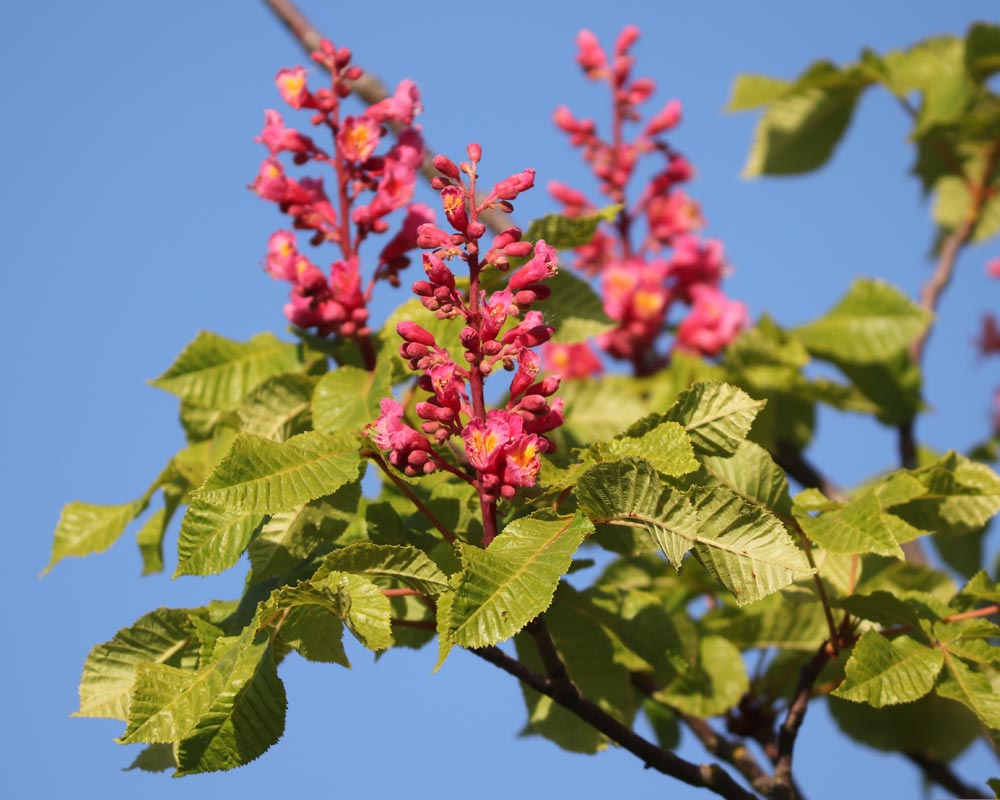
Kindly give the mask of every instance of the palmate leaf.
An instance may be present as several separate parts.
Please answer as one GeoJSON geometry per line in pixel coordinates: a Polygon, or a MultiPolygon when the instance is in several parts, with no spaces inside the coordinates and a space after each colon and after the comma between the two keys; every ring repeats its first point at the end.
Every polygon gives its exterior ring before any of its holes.
{"type": "Polygon", "coordinates": [[[944,656],[940,650],[919,642],[908,636],[901,636],[891,640],[874,630],[867,630],[856,644],[845,667],[845,679],[833,693],[836,697],[857,702],[864,702],[877,708],[913,701],[929,693],[944,663],[944,656]]]}
{"type": "Polygon", "coordinates": [[[241,434],[236,438],[230,451],[193,497],[233,510],[271,513],[289,510],[301,504],[333,492],[343,485],[356,479],[360,462],[358,441],[351,434],[331,435],[313,431],[298,435],[283,443],[277,443],[257,436],[241,434]]]}
{"type": "Polygon", "coordinates": [[[848,293],[824,316],[794,331],[814,356],[854,364],[869,364],[892,358],[913,341],[927,327],[931,314],[915,304],[901,292],[885,282],[869,279],[858,279],[852,285],[848,293]]]}
{"type": "Polygon", "coordinates": [[[360,431],[364,426],[374,421],[380,414],[380,399],[391,396],[391,359],[380,359],[375,370],[370,372],[356,367],[345,366],[328,373],[321,378],[316,388],[312,403],[312,414],[316,430],[328,433],[360,431]]]}
{"type": "Polygon", "coordinates": [[[290,373],[272,376],[261,383],[247,396],[238,411],[241,431],[280,442],[312,428],[312,396],[319,378],[299,373],[290,373]]]}
{"type": "Polygon", "coordinates": [[[129,691],[134,681],[136,668],[140,662],[152,662],[169,665],[187,671],[194,670],[198,663],[200,645],[187,612],[182,610],[160,609],[143,616],[132,625],[119,631],[111,640],[93,648],[86,659],[80,685],[80,709],[74,716],[101,717],[125,720],[127,718],[129,691]]]}
{"type": "Polygon", "coordinates": [[[66,505],[63,509],[55,531],[50,560],[42,574],[46,574],[62,559],[70,556],[81,557],[107,550],[123,533],[127,525],[144,510],[148,502],[148,496],[129,503],[105,506],[75,501],[66,505]]]}
{"type": "Polygon", "coordinates": [[[265,519],[263,514],[251,511],[233,511],[196,499],[190,505],[182,521],[178,544],[178,562],[174,576],[189,575],[208,575],[221,573],[235,565],[256,531],[265,519]]]}
{"type": "Polygon", "coordinates": [[[679,567],[684,554],[692,549],[710,572],[733,593],[740,605],[755,601],[811,573],[808,561],[779,521],[770,514],[721,486],[710,490],[697,486],[684,491],[664,486],[650,464],[637,458],[593,466],[577,483],[576,495],[581,509],[595,522],[618,524],[647,530],[674,566],[679,567]]]}
{"type": "Polygon", "coordinates": [[[272,375],[297,371],[302,362],[299,346],[283,342],[267,332],[258,334],[247,342],[238,342],[204,330],[185,348],[170,367],[158,378],[149,383],[176,395],[185,401],[207,409],[235,410],[254,387],[272,375]]]}
{"type": "Polygon", "coordinates": [[[469,545],[459,545],[464,569],[455,581],[455,592],[445,630],[445,638],[453,644],[473,648],[495,644],[512,636],[549,606],[561,576],[568,571],[573,554],[594,526],[581,514],[559,518],[545,511],[510,522],[485,550],[469,545]]]}
{"type": "MultiPolygon", "coordinates": [[[[689,435],[696,453],[712,456],[728,456],[734,453],[745,438],[757,414],[764,407],[764,402],[753,399],[741,389],[724,383],[712,382],[700,382],[680,394],[676,402],[663,416],[663,421],[673,421],[681,424],[689,435]]],[[[638,436],[645,432],[650,424],[650,420],[644,420],[628,430],[629,435],[638,436]]]]}

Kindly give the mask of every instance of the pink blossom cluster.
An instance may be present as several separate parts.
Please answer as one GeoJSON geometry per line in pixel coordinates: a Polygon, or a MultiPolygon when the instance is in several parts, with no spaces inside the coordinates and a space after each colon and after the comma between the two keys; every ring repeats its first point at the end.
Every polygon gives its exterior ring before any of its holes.
{"type": "Polygon", "coordinates": [[[478,217],[490,208],[511,212],[511,202],[534,185],[534,170],[525,170],[497,183],[480,201],[476,196],[476,170],[482,154],[479,145],[468,147],[468,161],[458,165],[440,154],[433,161],[440,175],[431,183],[440,193],[449,231],[429,222],[418,227],[418,238],[426,279],[413,283],[413,291],[437,318],[463,324],[458,337],[463,351],[458,360],[426,329],[412,320],[399,323],[396,329],[403,341],[400,351],[412,370],[419,373],[418,387],[428,395],[414,405],[419,431],[404,422],[404,408],[390,397],[381,401],[381,415],[373,425],[374,442],[389,453],[389,461],[411,477],[443,468],[460,475],[475,486],[484,504],[514,497],[518,487],[534,486],[541,464],[539,456],[555,448],[546,434],[564,422],[562,398],[551,399],[561,382],[558,376],[539,378],[540,357],[533,349],[549,340],[553,332],[533,305],[551,294],[544,281],[557,273],[556,250],[543,241],[527,242],[517,227],[506,228],[485,247],[486,227],[478,217]],[[500,369],[512,373],[504,407],[486,410],[483,382],[500,369]],[[485,270],[507,274],[502,287],[489,292],[480,285],[485,270]],[[452,451],[445,445],[454,440],[460,441],[465,462],[454,466],[447,457],[452,451]],[[469,274],[469,289],[464,291],[452,268],[456,262],[464,262],[469,274]]]}
{"type": "Polygon", "coordinates": [[[368,335],[368,306],[375,281],[382,279],[398,286],[398,272],[409,263],[408,252],[416,247],[417,227],[433,220],[433,213],[426,205],[410,203],[424,154],[423,141],[412,121],[420,109],[419,93],[412,81],[401,81],[394,94],[356,115],[343,115],[341,102],[352,93],[351,82],[362,75],[360,68],[351,65],[351,52],[324,40],[313,58],[331,72],[330,86],[313,90],[308,86],[306,70],[300,66],[280,70],[275,80],[281,96],[292,109],[312,111],[311,125],[328,129],[333,146],[325,151],[310,137],[286,126],[279,111],[266,110],[264,128],[258,139],[269,151],[250,187],[262,198],[275,203],[291,219],[293,228],[309,232],[312,246],[327,242],[338,244],[341,257],[332,263],[328,276],[298,250],[295,233],[280,229],[269,240],[265,269],[274,277],[291,283],[291,298],[284,310],[290,322],[301,328],[315,328],[319,334],[361,338],[368,335]],[[396,234],[384,245],[370,283],[363,288],[358,253],[361,243],[371,234],[385,234],[389,229],[388,214],[406,207],[406,214],[396,234]],[[322,177],[291,177],[280,160],[281,154],[289,154],[294,165],[316,164],[331,167],[335,185],[329,193],[322,177]],[[401,126],[396,143],[381,154],[377,153],[387,132],[386,124],[401,126]]]}
{"type": "MultiPolygon", "coordinates": [[[[588,78],[609,83],[613,105],[611,140],[600,137],[594,120],[576,118],[566,106],[556,109],[555,122],[581,151],[598,180],[600,192],[622,208],[614,225],[602,226],[590,243],[576,249],[576,268],[599,279],[605,310],[618,326],[598,339],[599,346],[613,357],[631,362],[637,374],[646,374],[663,365],[667,358],[656,353],[657,341],[668,325],[668,315],[679,304],[689,309],[676,327],[674,348],[707,355],[717,355],[747,322],[746,305],[726,298],[719,286],[727,268],[720,241],[700,239],[696,232],[706,224],[698,204],[680,188],[694,176],[693,166],[662,137],[681,122],[681,104],[673,99],[644,122],[638,108],[655,92],[655,83],[647,77],[632,77],[634,58],[630,52],[640,33],[631,25],[620,33],[610,58],[589,30],[579,33],[577,61],[588,78]],[[657,157],[663,164],[631,202],[627,190],[642,158],[657,157]],[[640,132],[631,141],[625,138],[625,126],[643,122],[640,132]],[[637,223],[641,223],[645,235],[635,244],[637,223]]],[[[583,192],[554,181],[548,187],[569,217],[593,213],[596,207],[583,192]]],[[[599,362],[595,355],[584,359],[578,346],[572,362],[596,367],[599,362]]],[[[546,353],[550,360],[567,360],[567,350],[546,353]]]]}

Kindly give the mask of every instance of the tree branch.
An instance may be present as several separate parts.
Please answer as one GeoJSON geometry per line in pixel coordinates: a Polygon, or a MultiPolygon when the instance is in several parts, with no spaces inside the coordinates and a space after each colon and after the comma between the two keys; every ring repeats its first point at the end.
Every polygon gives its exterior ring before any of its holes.
{"type": "Polygon", "coordinates": [[[534,690],[552,699],[643,761],[645,766],[693,786],[708,789],[729,800],[759,800],[758,796],[743,788],[718,764],[697,765],[653,744],[619,721],[585,697],[558,688],[553,680],[532,670],[497,647],[492,646],[469,651],[503,670],[534,690]]]}
{"type": "MultiPolygon", "coordinates": [[[[299,42],[306,53],[310,55],[319,48],[320,43],[325,37],[305,17],[292,0],[264,0],[277,18],[299,42]]],[[[361,77],[351,83],[353,91],[370,106],[390,96],[388,89],[377,77],[366,70],[361,77]]],[[[481,213],[482,221],[495,233],[499,233],[513,225],[513,221],[506,215],[499,211],[492,209],[481,213]]],[[[425,141],[425,152],[420,171],[428,182],[439,175],[432,162],[433,148],[425,141]]],[[[403,127],[397,122],[389,122],[388,125],[397,135],[403,127]]]]}
{"type": "Polygon", "coordinates": [[[989,793],[980,788],[967,784],[956,775],[948,764],[929,754],[912,751],[904,753],[905,757],[921,769],[927,779],[952,793],[957,798],[973,799],[988,797],[989,793]]]}

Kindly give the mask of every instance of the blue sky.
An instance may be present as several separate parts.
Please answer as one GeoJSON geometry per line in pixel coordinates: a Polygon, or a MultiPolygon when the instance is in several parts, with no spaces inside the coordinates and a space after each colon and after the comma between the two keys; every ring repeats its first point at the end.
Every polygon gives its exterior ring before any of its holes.
{"type": "MultiPolygon", "coordinates": [[[[519,689],[509,678],[464,653],[432,677],[432,651],[391,653],[376,665],[358,651],[353,672],[289,660],[281,667],[290,698],[286,737],[261,760],[234,773],[184,779],[120,772],[135,753],[114,744],[119,722],[69,719],[86,650],[154,607],[194,605],[239,595],[240,575],[170,581],[170,573],[144,578],[130,534],[105,555],[63,563],[40,581],[60,506],[73,499],[116,504],[139,496],[182,441],[173,398],[146,385],[202,327],[239,339],[263,330],[284,331],[284,290],[260,270],[268,233],[284,224],[274,209],[246,190],[264,153],[255,142],[266,108],[280,107],[272,79],[279,67],[305,63],[296,45],[260,3],[167,2],[5,2],[0,37],[4,185],[0,200],[6,234],[2,324],[10,369],[0,403],[9,426],[4,491],[13,568],[8,568],[7,654],[0,666],[8,691],[1,785],[19,796],[51,796],[85,788],[87,795],[202,798],[224,791],[260,798],[279,790],[459,795],[480,797],[669,793],[672,798],[708,796],[666,781],[620,750],[590,758],[565,754],[545,741],[515,737],[524,721],[519,689]]],[[[996,13],[992,2],[687,3],[617,0],[613,3],[353,4],[302,1],[302,9],[335,43],[353,48],[357,62],[392,84],[409,76],[423,89],[425,135],[436,150],[459,157],[472,139],[484,146],[482,174],[491,180],[533,166],[541,186],[553,177],[589,189],[589,176],[551,123],[552,108],[566,102],[578,115],[604,117],[607,99],[573,65],[575,32],[587,26],[608,43],[627,22],[642,28],[638,71],[658,80],[655,104],[674,96],[684,103],[685,121],[673,141],[698,167],[692,190],[737,272],[726,285],[730,294],[790,325],[828,308],[856,275],[882,275],[914,295],[930,271],[928,210],[908,172],[907,119],[885,96],[868,95],[831,166],[807,178],[747,182],[738,178],[753,128],[754,116],[723,113],[732,78],[741,71],[791,77],[816,58],[853,59],[864,45],[883,51],[937,33],[964,33],[970,22],[996,13]]],[[[986,434],[997,367],[980,363],[971,343],[984,310],[996,307],[1000,286],[982,268],[1000,249],[994,243],[965,253],[927,352],[930,413],[921,419],[918,434],[935,448],[966,447],[986,434]]],[[[918,796],[918,779],[904,762],[837,742],[818,703],[800,738],[796,769],[812,800],[876,796],[875,779],[901,797],[918,796]]],[[[895,440],[863,419],[823,417],[813,456],[844,485],[895,464],[895,440]]],[[[977,749],[963,762],[966,776],[982,781],[997,765],[977,749]]],[[[518,204],[523,222],[553,208],[540,188],[518,204]]]]}

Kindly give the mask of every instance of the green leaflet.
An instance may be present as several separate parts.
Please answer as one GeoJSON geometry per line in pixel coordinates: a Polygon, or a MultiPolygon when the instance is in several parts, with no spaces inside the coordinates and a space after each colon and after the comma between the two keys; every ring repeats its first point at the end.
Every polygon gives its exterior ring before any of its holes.
{"type": "Polygon", "coordinates": [[[791,603],[780,593],[775,593],[746,608],[740,609],[725,607],[710,612],[701,620],[701,626],[706,632],[722,636],[731,644],[741,649],[760,648],[774,648],[806,652],[812,652],[830,635],[820,603],[791,603]]]}
{"type": "Polygon", "coordinates": [[[168,743],[150,744],[142,750],[128,767],[123,771],[129,771],[138,769],[147,772],[163,772],[169,770],[175,770],[177,766],[173,745],[168,743]]]}
{"type": "Polygon", "coordinates": [[[837,608],[841,608],[862,619],[869,620],[884,626],[904,626],[912,629],[915,635],[923,639],[928,638],[922,634],[921,620],[934,619],[934,615],[930,614],[925,606],[881,589],[867,594],[857,593],[835,601],[831,604],[837,608]]]}
{"type": "MultiPolygon", "coordinates": [[[[745,438],[757,414],[765,403],[753,399],[741,389],[724,383],[710,382],[699,382],[680,394],[675,403],[663,416],[664,421],[679,422],[687,432],[697,453],[712,456],[728,456],[735,452],[745,438]]],[[[649,423],[644,420],[629,429],[629,435],[636,436],[647,431],[649,423]]]]}
{"type": "Polygon", "coordinates": [[[363,542],[335,550],[326,556],[312,579],[317,580],[334,571],[393,579],[430,597],[436,596],[451,589],[448,578],[427,555],[415,547],[407,545],[382,545],[363,542]]]}
{"type": "Polygon", "coordinates": [[[186,402],[209,409],[235,410],[254,387],[272,375],[297,371],[302,362],[299,347],[279,340],[270,333],[260,333],[247,342],[237,342],[204,330],[185,348],[170,367],[150,384],[176,395],[186,402]]]}
{"type": "Polygon", "coordinates": [[[726,110],[732,112],[749,110],[763,105],[767,105],[777,100],[788,91],[793,84],[787,81],[756,74],[741,74],[735,78],[726,110]]]}
{"type": "Polygon", "coordinates": [[[995,730],[1000,730],[1000,697],[986,676],[973,670],[952,654],[946,653],[944,657],[946,668],[935,689],[938,695],[961,703],[972,711],[988,727],[995,730]]]}
{"type": "Polygon", "coordinates": [[[555,517],[544,511],[510,523],[485,550],[469,545],[459,544],[464,569],[456,579],[456,588],[449,615],[444,638],[456,645],[473,648],[495,644],[512,636],[549,606],[561,576],[568,571],[573,554],[593,527],[587,519],[578,513],[571,517],[555,517]]]}
{"type": "Polygon", "coordinates": [[[838,697],[856,702],[865,702],[877,708],[913,701],[929,693],[944,663],[942,651],[916,641],[908,636],[900,636],[891,640],[874,630],[867,630],[855,646],[845,669],[845,679],[833,694],[838,697]]]}
{"type": "Polygon", "coordinates": [[[107,550],[121,535],[128,524],[144,510],[149,498],[142,498],[135,501],[119,505],[104,506],[75,501],[66,505],[63,509],[55,531],[50,561],[41,574],[46,574],[62,559],[70,556],[81,557],[107,550]]]}
{"type": "Polygon", "coordinates": [[[792,506],[788,482],[784,470],[777,466],[764,448],[751,441],[743,441],[732,456],[727,458],[703,455],[700,459],[708,475],[725,485],[744,498],[780,516],[791,517],[792,506]]]}
{"type": "Polygon", "coordinates": [[[984,526],[1000,508],[1000,478],[986,465],[970,461],[952,450],[937,461],[909,473],[926,488],[925,493],[906,502],[892,507],[892,513],[918,529],[946,534],[972,532],[984,526]]]}
{"type": "Polygon", "coordinates": [[[880,280],[858,279],[852,285],[849,291],[826,315],[794,330],[812,354],[819,357],[852,364],[869,364],[890,359],[912,342],[929,325],[930,315],[895,288],[880,280]]]}
{"type": "Polygon", "coordinates": [[[604,375],[600,381],[588,380],[569,380],[562,383],[559,394],[564,399],[566,423],[560,430],[569,435],[576,445],[589,445],[596,440],[611,439],[649,411],[640,394],[640,388],[630,377],[619,375],[604,375]]]}
{"type": "Polygon", "coordinates": [[[575,490],[580,507],[593,521],[641,528],[648,531],[674,566],[679,567],[684,554],[692,549],[710,572],[733,593],[740,605],[755,601],[811,573],[807,560],[778,520],[768,513],[721,486],[710,490],[696,486],[684,491],[664,486],[651,465],[637,458],[593,466],[580,479],[575,490]]]}
{"type": "Polygon", "coordinates": [[[749,688],[749,681],[738,648],[721,636],[708,635],[701,637],[698,643],[697,660],[664,687],[655,692],[654,698],[685,713],[705,718],[722,714],[737,705],[743,695],[749,688]]]}
{"type": "Polygon", "coordinates": [[[604,310],[603,301],[589,284],[566,270],[561,271],[544,282],[550,287],[554,298],[558,298],[558,302],[546,303],[543,307],[545,322],[556,330],[551,341],[560,344],[570,344],[582,342],[613,329],[616,323],[608,317],[604,310]]]}
{"type": "Polygon", "coordinates": [[[846,554],[871,553],[902,558],[902,551],[895,535],[891,515],[884,512],[874,491],[869,488],[844,507],[822,513],[814,517],[797,510],[796,516],[802,528],[810,540],[829,552],[846,554]]]}
{"type": "Polygon", "coordinates": [[[312,396],[317,383],[316,377],[299,373],[274,375],[257,386],[245,399],[238,412],[241,431],[281,442],[312,428],[312,396]]]}
{"type": "Polygon", "coordinates": [[[198,499],[190,504],[181,524],[178,546],[178,562],[174,577],[185,575],[205,575],[218,574],[235,565],[250,541],[254,533],[261,525],[265,518],[263,514],[251,511],[229,510],[198,499]]]}
{"type": "Polygon", "coordinates": [[[374,373],[347,365],[325,374],[318,383],[312,402],[312,414],[316,430],[328,433],[349,432],[360,432],[365,425],[373,422],[380,414],[380,399],[391,396],[391,358],[380,358],[374,373]]]}
{"type": "Polygon", "coordinates": [[[109,641],[94,647],[89,653],[84,665],[80,686],[80,709],[74,716],[102,717],[126,720],[128,712],[129,691],[133,683],[137,666],[141,662],[154,662],[191,672],[198,665],[200,644],[195,635],[188,612],[183,610],[159,609],[145,615],[130,626],[121,630],[109,641]]]}
{"type": "Polygon", "coordinates": [[[977,22],[972,25],[966,36],[964,52],[964,66],[974,79],[981,82],[996,72],[1000,70],[1000,26],[982,22],[977,22]]]}
{"type": "Polygon", "coordinates": [[[631,432],[646,427],[645,420],[641,420],[624,433],[607,442],[594,445],[588,452],[594,460],[602,462],[620,460],[627,457],[641,458],[649,462],[662,474],[677,476],[691,472],[698,469],[698,463],[694,457],[691,442],[683,427],[677,422],[657,422],[655,416],[648,422],[652,426],[637,436],[631,432]]]}
{"type": "Polygon", "coordinates": [[[524,237],[525,241],[535,242],[541,239],[558,250],[572,248],[589,244],[602,221],[614,221],[622,207],[618,205],[610,205],[593,214],[576,217],[568,217],[554,213],[546,215],[531,222],[524,237]]]}
{"type": "Polygon", "coordinates": [[[233,510],[271,513],[289,510],[301,504],[330,493],[356,479],[360,462],[357,439],[348,434],[330,435],[313,431],[293,437],[283,444],[248,434],[238,434],[229,453],[193,497],[233,510]]]}

